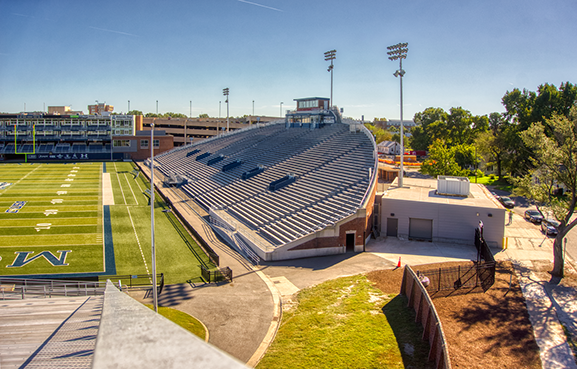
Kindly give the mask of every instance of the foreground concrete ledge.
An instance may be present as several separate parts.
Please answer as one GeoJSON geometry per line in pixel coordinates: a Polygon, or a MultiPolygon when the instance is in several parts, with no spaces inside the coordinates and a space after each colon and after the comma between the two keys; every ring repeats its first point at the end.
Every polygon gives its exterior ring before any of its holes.
{"type": "Polygon", "coordinates": [[[234,358],[204,341],[118,290],[109,280],[106,287],[100,324],[96,344],[92,368],[100,369],[107,368],[181,368],[188,367],[211,368],[246,368],[246,366],[234,358]]]}

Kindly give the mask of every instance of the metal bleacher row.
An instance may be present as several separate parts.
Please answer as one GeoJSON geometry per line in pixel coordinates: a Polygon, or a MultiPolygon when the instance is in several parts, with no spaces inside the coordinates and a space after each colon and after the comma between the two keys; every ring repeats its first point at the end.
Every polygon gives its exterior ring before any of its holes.
{"type": "Polygon", "coordinates": [[[375,165],[374,147],[371,138],[362,132],[349,130],[349,124],[335,123],[316,129],[294,127],[286,129],[284,124],[272,124],[258,128],[239,131],[220,138],[173,150],[155,157],[156,166],[164,175],[177,174],[185,176],[189,181],[181,187],[192,199],[207,210],[211,208],[221,209],[275,246],[283,245],[328,226],[356,212],[370,186],[372,171],[375,165]],[[276,191],[268,191],[269,184],[289,174],[296,176],[296,181],[276,191]],[[260,165],[264,167],[264,171],[246,180],[241,179],[242,174],[260,165]],[[222,167],[239,159],[242,165],[223,172],[222,167]],[[221,156],[225,159],[208,166],[209,160],[221,156]],[[197,161],[197,157],[207,153],[211,154],[197,161]]]}

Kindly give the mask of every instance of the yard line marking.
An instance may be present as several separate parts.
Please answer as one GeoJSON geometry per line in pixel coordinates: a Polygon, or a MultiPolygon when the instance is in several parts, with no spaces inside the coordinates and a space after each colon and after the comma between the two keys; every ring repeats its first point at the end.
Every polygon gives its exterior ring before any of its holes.
{"type": "Polygon", "coordinates": [[[136,205],[139,205],[138,199],[137,199],[133,190],[126,173],[124,173],[124,176],[128,184],[134,198],[136,202],[136,205]]]}
{"type": "MultiPolygon", "coordinates": [[[[134,232],[137,242],[141,255],[143,259],[146,270],[148,275],[150,275],[149,269],[147,264],[145,258],[136,230],[131,216],[130,209],[128,206],[127,209],[129,216],[130,221],[133,228],[134,232]]],[[[152,284],[152,280],[149,278],[150,279],[150,283],[152,284]]]]}
{"type": "Polygon", "coordinates": [[[34,169],[28,173],[23,177],[17,181],[15,182],[10,186],[3,190],[2,189],[2,193],[0,193],[0,195],[4,194],[7,191],[12,188],[23,180],[31,174],[42,166],[42,164],[40,164],[34,169]]]}
{"type": "Polygon", "coordinates": [[[127,205],[126,199],[124,193],[123,189],[122,188],[118,174],[119,173],[115,173],[116,175],[119,186],[124,200],[124,204],[127,205]]]}

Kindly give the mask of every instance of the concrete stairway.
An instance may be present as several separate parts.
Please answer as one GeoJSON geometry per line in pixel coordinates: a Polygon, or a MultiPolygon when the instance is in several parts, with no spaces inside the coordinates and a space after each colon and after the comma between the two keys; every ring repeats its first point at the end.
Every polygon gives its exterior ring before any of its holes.
{"type": "Polygon", "coordinates": [[[66,297],[43,299],[38,298],[20,300],[0,301],[0,368],[91,368],[92,361],[102,308],[103,296],[66,297]]]}

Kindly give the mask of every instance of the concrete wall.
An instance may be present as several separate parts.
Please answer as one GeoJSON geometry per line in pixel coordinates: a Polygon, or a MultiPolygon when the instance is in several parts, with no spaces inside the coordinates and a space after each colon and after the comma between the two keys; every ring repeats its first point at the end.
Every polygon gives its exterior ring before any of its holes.
{"type": "Polygon", "coordinates": [[[239,369],[247,367],[226,353],[200,339],[169,320],[151,310],[117,289],[108,280],[105,294],[92,367],[96,369],[113,368],[186,368],[239,369]]]}
{"type": "Polygon", "coordinates": [[[485,208],[460,205],[433,203],[394,199],[383,197],[381,209],[381,231],[386,235],[387,225],[387,218],[398,218],[398,237],[409,238],[409,218],[433,219],[433,241],[442,242],[454,242],[474,244],[474,230],[478,225],[480,219],[484,223],[484,238],[491,247],[502,247],[505,229],[505,209],[493,208],[485,208]]]}

